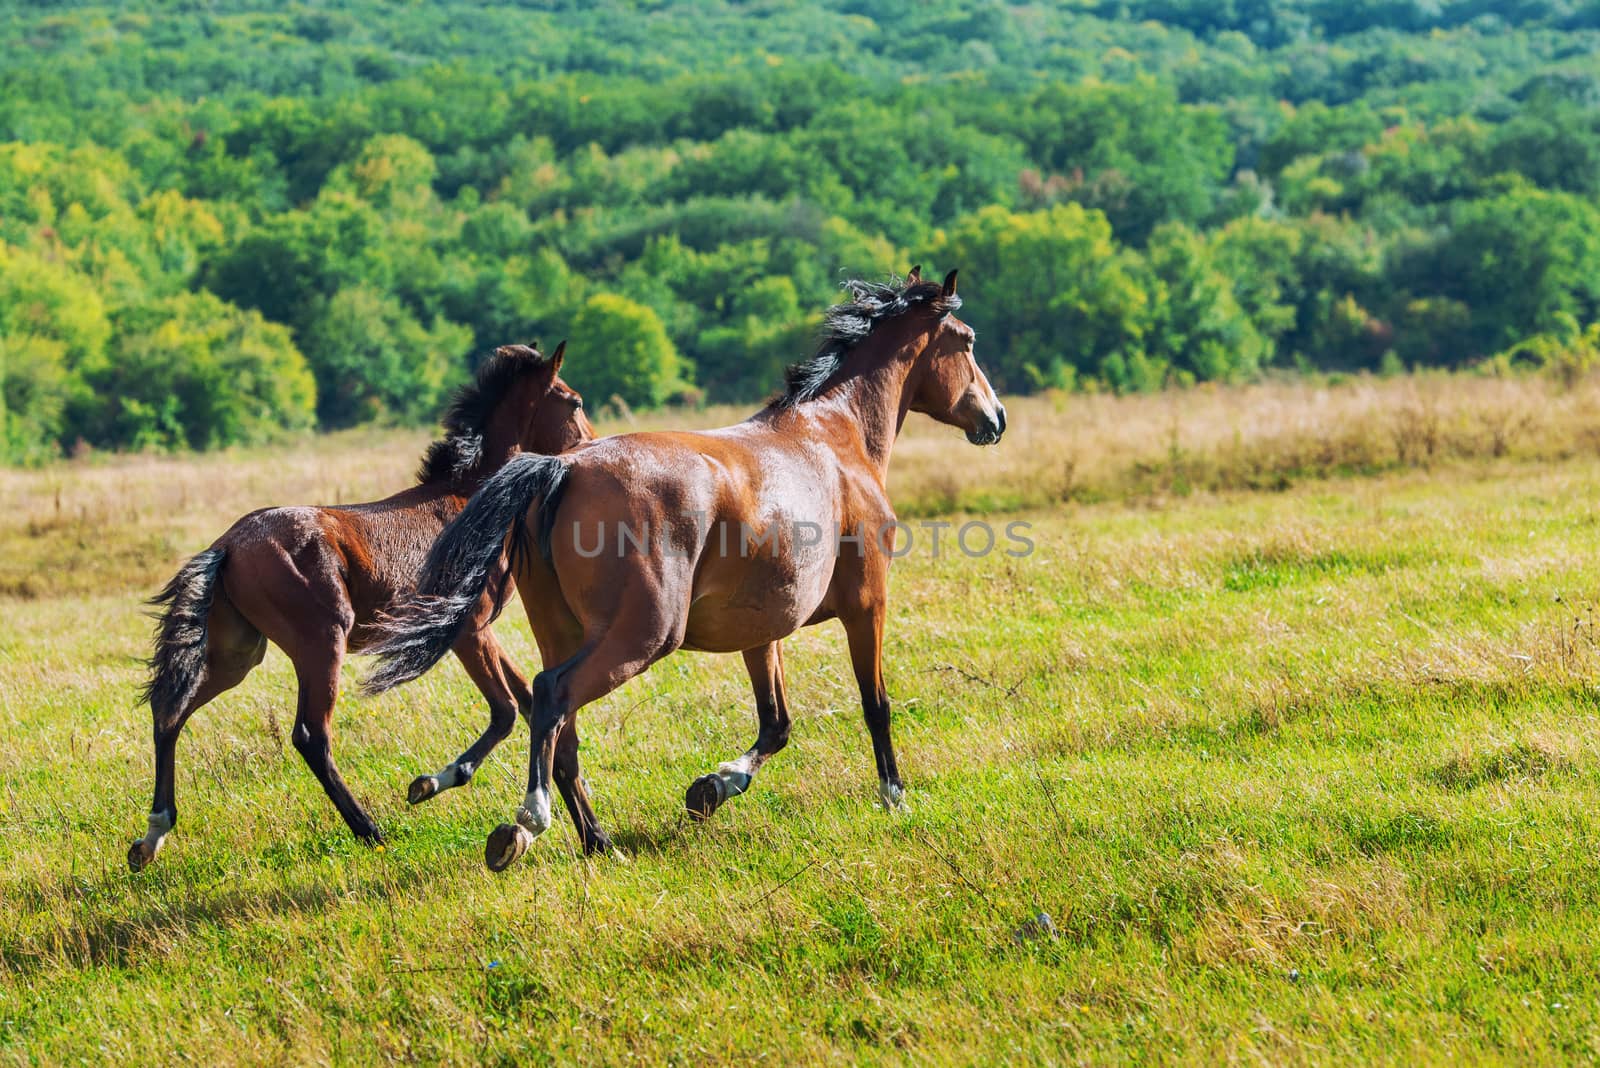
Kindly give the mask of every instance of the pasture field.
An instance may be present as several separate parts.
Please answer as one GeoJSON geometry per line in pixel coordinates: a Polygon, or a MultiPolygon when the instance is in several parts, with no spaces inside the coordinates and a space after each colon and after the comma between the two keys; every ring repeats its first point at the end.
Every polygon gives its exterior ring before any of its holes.
{"type": "MultiPolygon", "coordinates": [[[[1600,388],[1518,380],[1427,378],[1015,402],[1006,442],[979,452],[951,430],[910,422],[891,476],[904,516],[1030,521],[1037,551],[1023,559],[914,552],[895,566],[885,663],[910,811],[883,814],[841,633],[827,624],[786,644],[794,738],[751,788],[700,826],[681,815],[684,787],[752,740],[754,715],[738,658],[679,654],[582,714],[583,756],[601,816],[630,861],[583,859],[565,817],[505,875],[483,870],[483,836],[522,799],[528,738],[521,727],[466,788],[409,810],[405,784],[454,756],[486,720],[475,691],[454,663],[379,700],[344,694],[335,722],[335,757],[389,836],[381,853],[357,846],[288,742],[293,678],[276,650],[245,684],[195,715],[179,746],[179,825],[152,869],[131,877],[123,858],[150,805],[149,717],[134,701],[149,629],[138,602],[244,509],[268,503],[357,500],[403,483],[424,442],[418,434],[372,431],[202,457],[91,460],[0,476],[0,1063],[733,1062],[1215,1061],[1548,1062],[1600,1058],[1600,388]]],[[[526,623],[514,608],[499,629],[522,663],[535,666],[526,623]]]]}

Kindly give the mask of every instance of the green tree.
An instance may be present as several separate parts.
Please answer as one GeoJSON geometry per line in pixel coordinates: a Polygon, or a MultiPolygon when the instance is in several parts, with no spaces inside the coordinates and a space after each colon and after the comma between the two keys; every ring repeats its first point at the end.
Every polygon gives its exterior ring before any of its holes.
{"type": "Polygon", "coordinates": [[[1524,186],[1492,198],[1463,203],[1452,213],[1451,226],[1433,241],[1398,259],[1390,273],[1411,294],[1442,296],[1471,310],[1470,351],[1459,353],[1457,358],[1489,355],[1537,333],[1556,333],[1565,321],[1590,322],[1600,317],[1600,206],[1573,194],[1544,191],[1524,186]]]}
{"type": "Polygon", "coordinates": [[[470,252],[500,259],[528,253],[533,229],[525,212],[513,204],[503,201],[493,201],[478,207],[469,214],[462,226],[461,241],[470,252]]]}
{"type": "Polygon", "coordinates": [[[1047,385],[1067,385],[1079,377],[1102,379],[1119,388],[1144,388],[1159,384],[1160,373],[1150,365],[1144,342],[1151,312],[1149,294],[1139,278],[1137,261],[1113,241],[1110,224],[1102,213],[1071,202],[1034,213],[1014,213],[999,207],[989,207],[960,221],[934,250],[938,264],[961,270],[960,292],[967,304],[961,316],[975,327],[990,377],[1001,391],[1031,390],[1047,385]]]}
{"type": "Polygon", "coordinates": [[[570,271],[555,250],[543,247],[531,255],[518,255],[502,260],[480,261],[454,257],[442,264],[441,308],[446,318],[471,327],[478,350],[513,342],[525,342],[566,333],[573,311],[581,301],[584,279],[570,271]]]}
{"type": "Polygon", "coordinates": [[[1248,217],[1234,220],[1212,236],[1216,265],[1231,281],[1236,299],[1250,317],[1257,332],[1274,346],[1295,328],[1302,287],[1297,261],[1304,239],[1303,231],[1281,221],[1248,217]]]}
{"type": "Polygon", "coordinates": [[[1312,366],[1330,369],[1373,368],[1392,341],[1387,326],[1368,310],[1391,296],[1392,283],[1386,276],[1383,243],[1372,229],[1356,221],[1321,214],[1293,223],[1302,236],[1292,272],[1299,278],[1300,297],[1294,326],[1281,343],[1288,352],[1312,366]]]}
{"type": "Polygon", "coordinates": [[[1148,348],[1187,379],[1201,381],[1235,381],[1256,373],[1268,355],[1268,345],[1235,297],[1232,280],[1220,269],[1206,239],[1183,225],[1172,223],[1158,228],[1152,236],[1147,254],[1151,271],[1161,284],[1161,297],[1147,342],[1148,348]]]}
{"type": "Polygon", "coordinates": [[[724,322],[701,332],[694,346],[696,377],[713,402],[748,400],[774,391],[781,382],[784,367],[802,357],[808,340],[814,344],[814,320],[805,317],[792,279],[780,274],[757,279],[735,291],[728,300],[728,314],[724,322]]]}
{"type": "Polygon", "coordinates": [[[631,407],[653,407],[661,404],[687,381],[687,372],[657,315],[648,307],[613,293],[596,293],[585,302],[572,325],[573,343],[582,345],[583,358],[572,363],[566,377],[576,389],[600,404],[618,396],[631,407]]]}
{"type": "Polygon", "coordinates": [[[1059,196],[1105,212],[1119,238],[1141,245],[1155,227],[1167,219],[1196,223],[1207,217],[1233,162],[1233,151],[1222,116],[1212,109],[1181,106],[1171,87],[1147,79],[1132,85],[1108,86],[1052,85],[1036,93],[1014,122],[1036,161],[1064,180],[1059,196]]]}
{"type": "MultiPolygon", "coordinates": [[[[646,306],[711,397],[750,402],[767,393],[845,277],[880,277],[918,260],[965,268],[964,294],[998,384],[1012,391],[1076,384],[1139,390],[1198,378],[1243,376],[1263,362],[1328,369],[1466,364],[1541,336],[1567,346],[1557,322],[1594,322],[1600,85],[1586,43],[1600,22],[1579,0],[1443,3],[1432,0],[1127,0],[1051,5],[901,0],[775,5],[755,19],[736,5],[652,5],[645,37],[632,4],[401,5],[349,0],[326,12],[268,5],[124,3],[114,11],[62,0],[0,19],[7,66],[0,84],[0,415],[5,456],[39,458],[82,436],[98,443],[200,444],[257,437],[213,351],[247,308],[288,329],[316,373],[329,422],[428,419],[467,350],[568,334],[595,292],[646,306]],[[216,381],[224,394],[210,412],[192,383],[216,381]],[[145,383],[163,382],[183,396],[155,397],[145,383]]],[[[624,391],[647,405],[680,385],[681,368],[624,391]]],[[[295,403],[259,400],[293,426],[295,403]]]]}
{"type": "Polygon", "coordinates": [[[312,375],[285,326],[265,321],[257,312],[240,309],[204,293],[185,293],[130,309],[117,317],[116,358],[91,379],[102,410],[84,424],[83,435],[95,444],[108,446],[209,448],[264,440],[281,430],[307,429],[314,421],[316,390],[312,375]]]}
{"type": "Polygon", "coordinates": [[[1554,99],[1549,94],[1538,94],[1526,108],[1495,131],[1490,155],[1496,171],[1521,173],[1541,186],[1594,196],[1600,193],[1600,119],[1595,116],[1593,105],[1581,106],[1554,99]]]}
{"type": "Polygon", "coordinates": [[[0,377],[0,393],[4,394],[5,417],[3,446],[7,459],[37,459],[58,452],[61,443],[82,426],[95,401],[89,378],[107,367],[111,327],[103,302],[91,280],[62,263],[0,242],[0,377]]]}
{"type": "Polygon", "coordinates": [[[424,423],[435,418],[447,391],[465,375],[465,356],[472,343],[471,330],[440,318],[425,327],[395,298],[365,284],[347,287],[321,303],[302,335],[302,347],[317,381],[317,414],[325,427],[347,426],[373,420],[424,423]]]}
{"type": "Polygon", "coordinates": [[[1377,138],[1383,128],[1383,119],[1366,106],[1332,107],[1321,101],[1312,101],[1297,109],[1290,109],[1285,119],[1261,149],[1259,170],[1274,178],[1300,157],[1355,150],[1377,138]]]}
{"type": "MultiPolygon", "coordinates": [[[[348,192],[329,192],[318,197],[306,210],[272,216],[210,262],[200,278],[208,289],[232,303],[260,310],[268,319],[296,326],[304,325],[325,299],[344,287],[366,285],[387,289],[395,276],[394,256],[387,244],[387,228],[378,210],[348,192]]],[[[413,247],[400,253],[413,256],[419,251],[413,247]]]]}
{"type": "Polygon", "coordinates": [[[322,187],[326,190],[347,191],[384,211],[406,214],[420,211],[434,199],[432,185],[437,173],[437,165],[433,156],[424,145],[409,137],[397,134],[386,134],[373,137],[364,144],[354,160],[336,169],[322,187]]]}

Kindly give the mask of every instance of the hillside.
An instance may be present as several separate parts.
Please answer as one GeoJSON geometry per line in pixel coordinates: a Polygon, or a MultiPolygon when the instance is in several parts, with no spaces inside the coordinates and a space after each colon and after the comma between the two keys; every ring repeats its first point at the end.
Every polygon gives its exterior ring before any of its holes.
{"type": "Polygon", "coordinates": [[[751,402],[804,350],[841,277],[958,266],[986,367],[1002,390],[1148,390],[1200,381],[1251,381],[1274,369],[1336,371],[1478,364],[1589,366],[1600,345],[1600,3],[1150,1],[1023,6],[992,3],[387,4],[355,0],[333,5],[236,4],[14,5],[0,31],[0,369],[4,458],[21,463],[91,448],[202,448],[374,422],[424,424],[487,348],[514,339],[573,337],[573,383],[601,403],[751,402]]]}

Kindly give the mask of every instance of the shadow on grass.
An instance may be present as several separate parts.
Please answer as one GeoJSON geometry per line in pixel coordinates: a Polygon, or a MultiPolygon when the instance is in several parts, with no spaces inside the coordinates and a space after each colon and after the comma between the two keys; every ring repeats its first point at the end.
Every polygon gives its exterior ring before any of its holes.
{"type": "MultiPolygon", "coordinates": [[[[16,926],[0,947],[0,968],[25,976],[60,968],[136,968],[161,952],[161,944],[177,937],[191,937],[211,930],[225,932],[264,915],[276,917],[329,912],[352,900],[410,903],[434,875],[427,864],[395,863],[364,871],[343,870],[337,878],[306,879],[319,873],[310,864],[297,871],[263,869],[247,881],[221,887],[197,866],[135,874],[110,870],[94,878],[70,878],[64,886],[59,872],[45,872],[7,887],[13,898],[35,902],[34,914],[16,926]]],[[[309,858],[321,854],[315,842],[304,842],[296,852],[309,858]]]]}
{"type": "Polygon", "coordinates": [[[694,829],[687,815],[680,813],[671,817],[654,827],[634,826],[610,828],[609,831],[613,844],[629,856],[645,856],[662,857],[680,852],[686,838],[694,829]]]}

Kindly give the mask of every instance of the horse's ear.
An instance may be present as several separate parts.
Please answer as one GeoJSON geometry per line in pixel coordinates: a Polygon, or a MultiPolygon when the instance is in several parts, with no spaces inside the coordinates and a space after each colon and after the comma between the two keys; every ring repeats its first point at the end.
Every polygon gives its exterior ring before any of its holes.
{"type": "Polygon", "coordinates": [[[956,294],[957,273],[957,269],[952,269],[946,276],[944,280],[942,296],[947,299],[956,294]]]}
{"type": "Polygon", "coordinates": [[[921,265],[919,264],[912,267],[906,277],[906,285],[913,285],[921,283],[921,265]]]}
{"type": "Polygon", "coordinates": [[[560,370],[564,357],[564,352],[567,340],[563,339],[556,347],[549,360],[553,374],[558,374],[560,370]]]}

